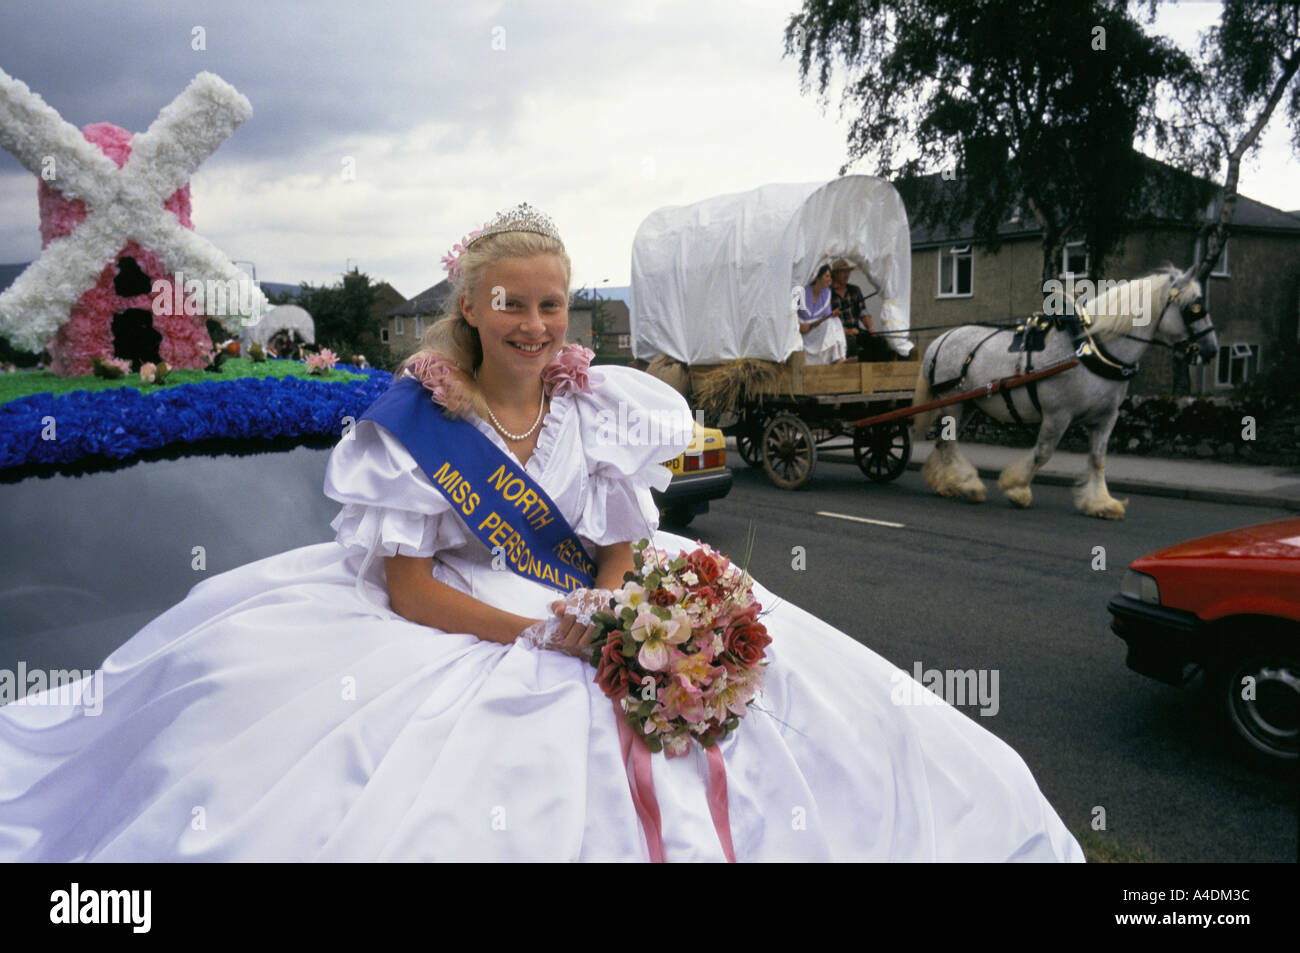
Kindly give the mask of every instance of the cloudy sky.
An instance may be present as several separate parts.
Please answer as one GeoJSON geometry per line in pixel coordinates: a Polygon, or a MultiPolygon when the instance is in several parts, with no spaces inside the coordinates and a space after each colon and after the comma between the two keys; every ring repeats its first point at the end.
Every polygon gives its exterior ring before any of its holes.
{"type": "MultiPolygon", "coordinates": [[[[574,261],[574,285],[628,284],[631,239],[638,225],[653,209],[773,183],[832,179],[844,158],[847,120],[800,93],[796,63],[782,54],[783,28],[799,0],[697,0],[454,2],[439,0],[50,0],[0,0],[0,67],[24,82],[77,127],[106,120],[139,132],[203,69],[216,73],[251,99],[255,113],[192,177],[195,227],[234,259],[254,262],[261,281],[330,283],[352,264],[410,297],[444,277],[439,260],[452,243],[503,207],[525,200],[552,213],[574,261]]],[[[40,253],[35,178],[0,150],[0,262],[25,262],[40,253]]],[[[1284,209],[1300,209],[1300,181],[1281,117],[1275,117],[1261,154],[1243,170],[1242,193],[1284,209]]],[[[1162,13],[1155,28],[1188,47],[1219,15],[1216,3],[1183,3],[1162,13]]]]}

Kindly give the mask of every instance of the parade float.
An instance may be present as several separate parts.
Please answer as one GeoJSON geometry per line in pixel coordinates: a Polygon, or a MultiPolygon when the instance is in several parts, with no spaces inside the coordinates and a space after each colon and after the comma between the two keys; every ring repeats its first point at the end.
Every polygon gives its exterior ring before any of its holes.
{"type": "MultiPolygon", "coordinates": [[[[76,129],[23,83],[0,70],[0,144],[37,177],[42,253],[0,296],[0,334],[17,352],[48,355],[48,367],[0,375],[0,480],[11,482],[33,474],[76,472],[115,466],[134,458],[203,450],[214,452],[332,443],[389,383],[388,374],[335,363],[329,352],[313,355],[311,363],[267,360],[261,347],[244,347],[245,358],[227,360],[226,341],[214,342],[208,328],[220,328],[229,340],[260,344],[262,323],[273,334],[263,291],[218,248],[193,230],[189,178],[253,111],[248,99],[213,73],[201,72],[143,133],[135,134],[105,122],[76,129]]],[[[309,324],[292,314],[288,324],[314,342],[309,324]]]]}

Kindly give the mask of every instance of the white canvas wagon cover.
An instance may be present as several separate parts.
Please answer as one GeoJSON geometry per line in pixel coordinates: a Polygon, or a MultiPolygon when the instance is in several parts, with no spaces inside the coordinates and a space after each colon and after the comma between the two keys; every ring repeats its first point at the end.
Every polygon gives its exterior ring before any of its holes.
{"type": "Polygon", "coordinates": [[[247,347],[255,343],[265,347],[273,336],[280,331],[298,332],[305,343],[315,344],[314,321],[309,313],[301,306],[290,304],[284,304],[272,308],[264,314],[260,320],[245,327],[241,337],[243,345],[247,347]]]}
{"type": "MultiPolygon", "coordinates": [[[[910,326],[910,233],[903,201],[889,181],[856,174],[821,183],[771,184],[747,192],[715,197],[691,205],[662,207],[644,220],[634,238],[631,267],[630,322],[634,357],[647,360],[662,354],[691,365],[715,364],[745,357],[782,362],[803,345],[797,326],[795,289],[810,283],[820,265],[842,257],[856,265],[850,279],[868,295],[868,309],[876,329],[904,333],[910,326]]],[[[890,335],[891,348],[905,357],[913,348],[903,333],[890,335]]]]}

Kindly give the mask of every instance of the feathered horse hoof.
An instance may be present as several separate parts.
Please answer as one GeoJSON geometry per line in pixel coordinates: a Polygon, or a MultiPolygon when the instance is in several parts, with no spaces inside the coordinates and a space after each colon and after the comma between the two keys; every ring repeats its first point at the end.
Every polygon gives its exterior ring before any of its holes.
{"type": "Polygon", "coordinates": [[[1087,501],[1078,501],[1077,508],[1086,515],[1104,519],[1115,520],[1124,519],[1128,500],[1119,500],[1109,497],[1103,500],[1087,501]]]}
{"type": "Polygon", "coordinates": [[[1027,487],[1021,486],[1019,487],[1003,487],[1002,491],[1006,499],[1013,506],[1019,508],[1027,508],[1031,505],[1032,499],[1032,491],[1027,487]]]}

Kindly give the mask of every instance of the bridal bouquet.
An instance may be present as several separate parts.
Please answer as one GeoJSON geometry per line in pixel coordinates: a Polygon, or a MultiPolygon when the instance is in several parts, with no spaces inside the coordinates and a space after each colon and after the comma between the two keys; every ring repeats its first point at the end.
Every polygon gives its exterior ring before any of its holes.
{"type": "Polygon", "coordinates": [[[597,629],[592,660],[600,688],[624,710],[627,719],[653,752],[663,751],[669,757],[687,754],[693,739],[708,748],[735,729],[762,687],[766,646],[772,641],[758,618],[762,608],[752,595],[750,576],[706,544],[672,558],[643,539],[633,545],[635,572],[626,574],[624,586],[614,592],[609,610],[594,613],[591,620],[597,629]]]}

